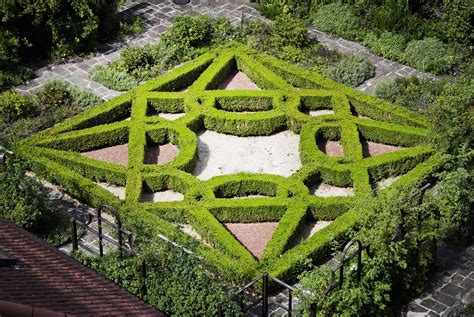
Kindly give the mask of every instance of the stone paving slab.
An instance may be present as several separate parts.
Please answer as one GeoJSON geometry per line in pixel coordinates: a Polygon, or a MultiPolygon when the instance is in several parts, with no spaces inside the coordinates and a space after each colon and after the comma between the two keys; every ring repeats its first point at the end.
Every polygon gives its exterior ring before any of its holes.
{"type": "Polygon", "coordinates": [[[470,302],[474,301],[474,245],[466,247],[461,247],[453,245],[448,245],[437,252],[437,271],[427,284],[422,294],[417,298],[411,301],[401,312],[401,316],[411,317],[424,316],[433,316],[454,317],[458,315],[470,302]]]}

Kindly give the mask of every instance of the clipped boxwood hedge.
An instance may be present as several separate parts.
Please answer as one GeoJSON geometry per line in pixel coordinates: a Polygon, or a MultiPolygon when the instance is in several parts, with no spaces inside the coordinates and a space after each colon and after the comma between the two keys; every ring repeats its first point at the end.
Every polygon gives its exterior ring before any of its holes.
{"type": "Polygon", "coordinates": [[[164,235],[183,241],[194,240],[179,229],[179,225],[188,224],[203,238],[196,251],[223,276],[233,281],[247,280],[266,270],[279,278],[293,279],[304,269],[308,259],[318,260],[327,255],[333,240],[345,239],[347,231],[355,225],[357,217],[350,208],[358,197],[373,195],[372,184],[387,177],[403,175],[393,186],[413,186],[436,168],[439,160],[425,143],[428,132],[428,122],[423,116],[395,106],[241,45],[233,43],[208,53],[99,106],[18,143],[16,148],[31,164],[31,168],[62,187],[77,198],[96,206],[106,203],[116,207],[135,234],[164,235]],[[289,177],[246,173],[218,176],[203,182],[191,174],[198,158],[198,132],[203,129],[239,136],[269,135],[288,129],[300,135],[300,154],[304,167],[289,177]],[[259,261],[222,225],[227,222],[250,222],[279,221],[278,226],[259,261]],[[129,155],[127,167],[83,157],[79,152],[126,143],[129,155]],[[180,150],[178,157],[164,166],[144,164],[146,145],[160,145],[168,142],[175,144],[180,150]],[[264,90],[225,91],[216,88],[235,69],[245,73],[264,90]],[[310,189],[321,182],[340,187],[353,187],[355,196],[322,198],[311,194],[310,189]],[[364,159],[361,140],[403,146],[407,149],[364,159]],[[140,200],[144,191],[160,191],[173,190],[184,194],[184,201],[152,203],[140,200]],[[327,157],[316,145],[318,137],[340,141],[344,149],[344,157],[327,157]],[[292,244],[308,220],[333,221],[329,225],[297,245],[292,244]],[[95,183],[99,181],[126,187],[126,196],[123,201],[95,183]],[[333,110],[334,114],[312,117],[307,112],[322,109],[333,110]],[[172,122],[155,113],[186,113],[172,122]],[[231,199],[250,195],[263,196],[244,199],[231,199]]]}

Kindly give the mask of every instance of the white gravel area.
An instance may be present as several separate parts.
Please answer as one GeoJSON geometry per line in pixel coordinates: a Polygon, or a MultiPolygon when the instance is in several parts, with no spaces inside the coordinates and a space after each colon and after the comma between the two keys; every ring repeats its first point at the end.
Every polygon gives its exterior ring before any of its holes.
{"type": "Polygon", "coordinates": [[[310,188],[311,193],[317,196],[324,197],[350,196],[354,196],[354,189],[351,187],[338,187],[330,185],[325,183],[322,183],[317,185],[310,188]]]}
{"type": "Polygon", "coordinates": [[[318,110],[314,111],[309,111],[309,115],[315,117],[325,115],[333,115],[336,113],[332,110],[318,110]]]}
{"type": "Polygon", "coordinates": [[[394,177],[390,177],[382,180],[376,183],[374,187],[376,188],[374,189],[381,190],[387,188],[390,186],[399,179],[400,179],[401,176],[396,176],[394,177]]]}
{"type": "Polygon", "coordinates": [[[305,240],[309,238],[315,234],[315,233],[328,226],[332,221],[307,221],[302,227],[298,233],[293,239],[289,241],[288,248],[288,249],[292,248],[296,246],[305,240]]]}
{"type": "Polygon", "coordinates": [[[103,188],[110,192],[120,199],[123,200],[125,199],[126,189],[126,188],[122,186],[118,186],[103,182],[99,182],[98,185],[103,188]]]}
{"type": "Polygon", "coordinates": [[[218,175],[223,175],[234,174],[243,172],[272,174],[287,177],[293,174],[302,167],[299,151],[299,144],[300,136],[290,131],[285,131],[269,136],[245,137],[240,137],[223,134],[208,130],[198,136],[199,158],[193,173],[198,178],[202,180],[206,180],[218,175]]]}
{"type": "Polygon", "coordinates": [[[165,119],[172,121],[176,120],[186,115],[186,113],[159,113],[158,116],[165,119]]]}
{"type": "Polygon", "coordinates": [[[176,192],[172,190],[169,190],[165,191],[157,192],[153,193],[147,192],[142,193],[141,200],[143,202],[165,202],[182,201],[184,200],[184,196],[182,193],[176,192]]]}

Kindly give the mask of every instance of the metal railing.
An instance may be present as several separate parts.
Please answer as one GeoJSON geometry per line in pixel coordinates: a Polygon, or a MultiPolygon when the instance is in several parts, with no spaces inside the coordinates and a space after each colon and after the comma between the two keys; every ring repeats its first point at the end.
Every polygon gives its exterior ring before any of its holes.
{"type": "MultiPolygon", "coordinates": [[[[122,222],[118,213],[113,207],[106,205],[102,205],[97,210],[96,214],[88,211],[86,223],[74,218],[71,221],[71,229],[72,247],[73,251],[77,251],[80,247],[93,254],[103,257],[104,253],[104,240],[118,248],[120,257],[122,259],[124,251],[130,256],[136,256],[138,255],[133,246],[132,233],[123,227],[122,222]],[[98,252],[81,241],[78,236],[78,226],[83,228],[87,231],[98,237],[99,248],[99,252],[98,252]],[[117,240],[103,233],[103,224],[105,223],[112,227],[117,234],[117,240]],[[102,217],[102,211],[107,211],[112,214],[115,219],[115,223],[112,222],[102,217]],[[97,220],[97,230],[90,225],[95,217],[97,220]]],[[[145,300],[147,293],[146,281],[147,271],[147,267],[145,261],[141,261],[138,269],[139,271],[140,295],[143,300],[145,300]]]]}
{"type": "MultiPolygon", "coordinates": [[[[240,305],[241,313],[245,315],[245,314],[258,305],[261,304],[261,316],[268,316],[269,312],[269,304],[272,304],[288,313],[289,317],[294,313],[303,314],[303,309],[294,309],[293,304],[293,293],[298,289],[289,285],[277,278],[265,272],[254,280],[243,286],[235,292],[235,295],[238,299],[240,305]],[[271,297],[269,293],[269,287],[271,280],[288,291],[288,305],[283,305],[277,302],[271,300],[271,297]],[[261,295],[255,295],[254,292],[248,290],[252,289],[255,290],[255,285],[260,281],[262,281],[261,295]],[[250,300],[250,304],[246,305],[244,300],[250,300]]],[[[310,313],[310,317],[316,317],[316,306],[312,306],[310,313]]],[[[224,312],[220,308],[218,316],[225,316],[224,312]]]]}
{"type": "Polygon", "coordinates": [[[123,251],[127,252],[129,255],[133,256],[138,255],[133,248],[132,236],[131,232],[123,228],[122,223],[118,214],[111,206],[103,205],[97,209],[97,214],[87,211],[87,221],[83,222],[75,218],[71,219],[71,227],[72,247],[73,251],[78,251],[79,246],[93,254],[97,254],[97,252],[78,239],[78,225],[98,237],[99,249],[98,254],[101,258],[104,254],[104,240],[113,245],[119,248],[121,258],[123,255],[123,251]],[[110,226],[117,232],[118,238],[117,240],[103,233],[103,224],[106,223],[110,226]],[[102,212],[105,210],[109,212],[115,217],[115,223],[112,222],[102,217],[102,212]],[[91,223],[95,217],[97,220],[97,230],[91,227],[91,223]],[[124,243],[124,236],[126,237],[127,243],[124,243]]]}

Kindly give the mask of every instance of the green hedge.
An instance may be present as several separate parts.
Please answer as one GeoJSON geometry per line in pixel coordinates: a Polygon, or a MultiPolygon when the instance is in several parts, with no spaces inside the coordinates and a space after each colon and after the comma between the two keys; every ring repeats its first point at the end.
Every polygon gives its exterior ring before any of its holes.
{"type": "Polygon", "coordinates": [[[147,237],[163,234],[184,243],[191,243],[194,239],[180,231],[179,225],[190,224],[205,242],[198,245],[199,255],[228,281],[244,281],[266,270],[279,278],[292,279],[304,269],[308,259],[319,260],[328,254],[333,240],[343,240],[348,230],[354,226],[356,218],[351,208],[358,198],[371,196],[373,183],[387,177],[403,175],[395,184],[414,182],[430,173],[436,165],[437,159],[425,142],[428,133],[426,119],[420,115],[410,112],[242,46],[232,43],[225,48],[208,53],[164,75],[41,133],[26,139],[16,145],[16,150],[30,161],[32,169],[64,187],[72,195],[95,206],[105,203],[115,206],[131,228],[147,237]],[[198,157],[198,132],[203,129],[239,136],[269,135],[289,129],[300,135],[300,154],[304,167],[289,177],[247,173],[219,176],[203,182],[191,174],[198,157]],[[257,260],[221,223],[249,222],[280,222],[261,259],[257,260]],[[83,157],[79,152],[128,142],[129,160],[127,167],[83,157]],[[176,159],[161,166],[144,164],[146,146],[162,144],[174,143],[181,151],[176,159]],[[264,90],[225,91],[216,89],[225,77],[236,70],[244,72],[264,90]],[[408,147],[400,151],[367,158],[363,158],[361,139],[408,147]],[[310,188],[320,183],[354,188],[354,196],[323,198],[310,194],[310,188]],[[156,191],[173,190],[184,194],[183,202],[141,202],[143,191],[156,191]],[[292,244],[307,221],[333,221],[327,226],[293,248],[292,244]],[[344,149],[344,157],[327,157],[317,146],[318,137],[340,141],[344,149]],[[123,201],[94,183],[100,181],[126,187],[126,197],[123,201]],[[152,113],[186,113],[183,117],[171,122],[152,113]],[[335,114],[311,117],[307,111],[331,108],[335,114]],[[231,199],[250,195],[261,195],[265,197],[231,199]]]}

